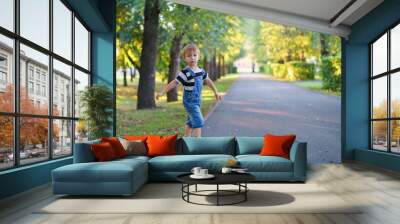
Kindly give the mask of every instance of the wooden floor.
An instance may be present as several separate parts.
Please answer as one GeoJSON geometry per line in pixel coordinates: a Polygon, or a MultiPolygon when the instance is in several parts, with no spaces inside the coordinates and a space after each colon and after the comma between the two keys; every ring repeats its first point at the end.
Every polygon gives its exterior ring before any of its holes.
{"type": "Polygon", "coordinates": [[[344,164],[330,164],[314,165],[310,168],[308,182],[320,184],[350,203],[356,201],[366,204],[361,213],[353,214],[235,214],[122,214],[37,214],[33,213],[37,207],[53,200],[49,184],[0,202],[0,223],[26,223],[30,224],[71,223],[77,223],[131,224],[135,223],[142,224],[181,224],[215,224],[224,223],[235,224],[244,223],[249,224],[258,223],[302,223],[306,224],[321,223],[359,223],[400,224],[400,174],[391,172],[357,163],[348,163],[344,164]]]}

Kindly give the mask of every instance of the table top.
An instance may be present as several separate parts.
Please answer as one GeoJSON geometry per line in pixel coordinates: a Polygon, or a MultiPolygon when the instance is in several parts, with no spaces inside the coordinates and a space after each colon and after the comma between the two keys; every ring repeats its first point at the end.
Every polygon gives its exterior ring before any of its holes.
{"type": "Polygon", "coordinates": [[[195,179],[190,177],[191,173],[184,174],[177,176],[177,180],[183,183],[190,184],[227,184],[246,183],[251,182],[255,180],[254,176],[248,173],[235,173],[231,172],[233,173],[225,173],[227,174],[219,173],[211,173],[215,176],[214,178],[206,179],[195,179]]]}

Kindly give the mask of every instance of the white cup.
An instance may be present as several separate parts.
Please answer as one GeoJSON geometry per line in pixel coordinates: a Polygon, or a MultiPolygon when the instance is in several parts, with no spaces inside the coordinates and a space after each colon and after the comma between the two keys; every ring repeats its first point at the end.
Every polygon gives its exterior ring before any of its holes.
{"type": "Polygon", "coordinates": [[[233,170],[231,168],[227,167],[222,167],[222,168],[221,172],[224,173],[229,173],[233,170]]]}
{"type": "Polygon", "coordinates": [[[200,175],[201,175],[200,171],[202,170],[202,167],[196,167],[192,168],[191,172],[195,175],[199,176],[200,175]]]}
{"type": "Polygon", "coordinates": [[[200,176],[207,176],[208,174],[208,169],[201,169],[200,172],[200,176]]]}

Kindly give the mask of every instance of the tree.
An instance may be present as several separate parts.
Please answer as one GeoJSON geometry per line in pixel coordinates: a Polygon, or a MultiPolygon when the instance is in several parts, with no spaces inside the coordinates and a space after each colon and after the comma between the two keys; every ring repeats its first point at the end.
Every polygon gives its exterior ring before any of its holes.
{"type": "MultiPolygon", "coordinates": [[[[117,51],[118,67],[132,66],[138,69],[140,77],[138,94],[137,109],[150,108],[155,107],[154,96],[155,74],[160,75],[163,80],[173,81],[181,64],[179,54],[183,45],[190,42],[196,43],[200,48],[204,63],[203,67],[208,71],[211,77],[219,78],[224,73],[226,65],[233,62],[233,58],[238,57],[244,37],[239,30],[240,20],[235,17],[202,9],[185,6],[167,1],[143,0],[118,0],[117,5],[117,51]]],[[[169,102],[177,100],[176,91],[170,91],[167,97],[169,102]]]]}
{"type": "MultiPolygon", "coordinates": [[[[169,52],[168,78],[168,83],[175,79],[177,73],[179,68],[180,60],[180,51],[182,47],[182,42],[185,35],[189,30],[189,24],[193,24],[195,16],[192,15],[192,11],[190,7],[178,4],[168,3],[163,9],[162,13],[165,19],[162,22],[161,26],[169,36],[172,36],[172,40],[170,41],[169,52]]],[[[175,88],[167,93],[167,102],[177,101],[178,97],[177,88],[175,88]]]]}
{"type": "MultiPolygon", "coordinates": [[[[26,145],[34,145],[39,144],[46,145],[48,138],[48,119],[27,117],[20,117],[20,148],[24,149],[26,145]]],[[[40,105],[34,105],[30,99],[28,94],[24,87],[20,87],[20,107],[24,114],[47,114],[47,109],[46,102],[40,105]]],[[[0,146],[13,148],[13,124],[11,116],[0,116],[0,123],[2,128],[0,130],[0,146]]],[[[0,94],[0,108],[2,108],[2,111],[12,112],[14,104],[13,103],[13,94],[14,90],[13,85],[8,85],[4,94],[0,94]]],[[[59,129],[55,124],[53,127],[53,139],[57,138],[59,134],[59,129]]],[[[60,112],[56,109],[54,112],[56,114],[60,112]]]]}
{"type": "Polygon", "coordinates": [[[159,0],[146,0],[145,4],[144,17],[145,18],[144,25],[142,50],[140,60],[141,65],[139,69],[140,71],[139,83],[137,95],[138,97],[137,105],[137,109],[153,108],[156,106],[155,101],[154,92],[155,94],[155,67],[157,52],[157,46],[158,32],[159,22],[160,4],[159,0]]]}
{"type": "Polygon", "coordinates": [[[117,3],[116,31],[117,41],[117,60],[122,63],[122,62],[139,69],[140,65],[140,58],[142,46],[143,29],[144,17],[143,13],[144,9],[144,0],[118,0],[117,3]]]}
{"type": "Polygon", "coordinates": [[[80,106],[84,109],[82,117],[87,125],[90,136],[89,135],[90,139],[95,139],[111,135],[108,131],[112,124],[112,110],[113,106],[112,99],[112,94],[108,87],[104,85],[100,84],[96,84],[91,86],[86,87],[84,91],[81,92],[80,101],[80,106]]]}

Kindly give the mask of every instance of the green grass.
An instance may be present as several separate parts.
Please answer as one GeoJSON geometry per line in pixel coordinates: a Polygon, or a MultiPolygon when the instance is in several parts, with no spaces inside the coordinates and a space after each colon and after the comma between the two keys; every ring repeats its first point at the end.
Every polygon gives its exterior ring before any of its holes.
{"type": "Polygon", "coordinates": [[[294,84],[302,88],[309,89],[314,91],[318,91],[323,93],[331,95],[340,96],[340,92],[328,91],[330,90],[323,89],[322,81],[318,80],[311,80],[307,81],[295,81],[294,84]]]}
{"type": "Polygon", "coordinates": [[[294,84],[300,87],[305,88],[312,90],[322,90],[322,82],[320,81],[298,81],[300,82],[295,82],[294,84]]]}
{"type": "Polygon", "coordinates": [[[269,77],[270,79],[278,81],[292,82],[294,84],[302,88],[303,88],[324,93],[325,94],[337,96],[339,96],[342,94],[339,92],[337,92],[324,89],[323,88],[322,82],[320,77],[316,75],[316,76],[315,80],[299,81],[289,81],[285,79],[279,79],[270,74],[262,73],[263,74],[269,77]]]}
{"type": "MultiPolygon", "coordinates": [[[[182,87],[179,87],[178,96],[178,101],[166,103],[166,95],[156,102],[158,108],[150,109],[136,110],[138,78],[135,78],[131,83],[128,78],[128,87],[122,87],[122,78],[118,76],[117,83],[117,135],[131,134],[136,135],[148,134],[161,135],[168,135],[177,133],[182,137],[184,133],[184,126],[187,116],[182,104],[182,87]]],[[[202,111],[204,117],[212,109],[216,101],[212,90],[208,87],[204,86],[202,96],[202,111]]],[[[223,94],[226,92],[239,75],[230,75],[225,76],[216,82],[214,82],[219,92],[223,94]]],[[[167,84],[158,79],[156,81],[156,91],[160,91],[167,84]]]]}

